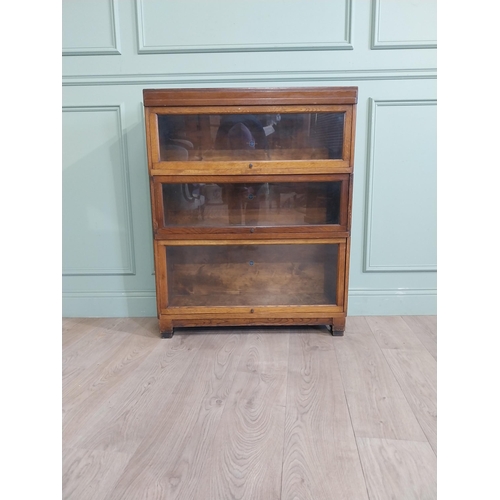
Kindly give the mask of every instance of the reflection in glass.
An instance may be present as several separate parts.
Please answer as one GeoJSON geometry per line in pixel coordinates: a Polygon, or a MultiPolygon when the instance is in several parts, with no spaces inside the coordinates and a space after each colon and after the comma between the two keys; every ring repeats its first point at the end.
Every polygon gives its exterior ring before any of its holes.
{"type": "Polygon", "coordinates": [[[167,267],[168,301],[170,306],[242,306],[275,305],[336,305],[338,244],[259,244],[257,245],[227,245],[167,246],[167,267]]]}
{"type": "Polygon", "coordinates": [[[164,225],[168,227],[177,226],[272,226],[326,224],[339,224],[341,181],[329,182],[260,183],[231,183],[209,184],[198,183],[188,184],[163,184],[164,225]]]}
{"type": "Polygon", "coordinates": [[[342,159],[344,112],[336,113],[310,113],[218,115],[158,115],[160,150],[161,161],[202,161],[275,160],[342,159]]]}

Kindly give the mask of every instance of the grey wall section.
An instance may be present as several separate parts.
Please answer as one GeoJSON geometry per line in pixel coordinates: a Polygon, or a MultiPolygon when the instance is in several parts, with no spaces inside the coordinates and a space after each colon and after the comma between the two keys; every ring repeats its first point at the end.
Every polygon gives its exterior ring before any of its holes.
{"type": "Polygon", "coordinates": [[[63,0],[63,312],[65,316],[155,316],[154,270],[142,99],[143,88],[212,87],[359,86],[355,164],[349,315],[396,314],[435,314],[436,306],[436,1],[398,2],[391,0],[271,0],[248,4],[224,0],[213,3],[202,0],[63,0]]]}

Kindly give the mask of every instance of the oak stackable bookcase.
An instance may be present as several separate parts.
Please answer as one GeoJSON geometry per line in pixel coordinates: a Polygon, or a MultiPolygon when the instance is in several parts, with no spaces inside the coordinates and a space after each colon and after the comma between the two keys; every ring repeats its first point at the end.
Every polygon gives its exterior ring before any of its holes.
{"type": "Polygon", "coordinates": [[[355,126],[357,87],[336,87],[332,88],[254,89],[188,89],[144,90],[145,122],[151,194],[157,305],[160,332],[163,337],[171,337],[175,327],[195,327],[242,325],[327,325],[335,336],[344,334],[347,307],[355,126]]]}

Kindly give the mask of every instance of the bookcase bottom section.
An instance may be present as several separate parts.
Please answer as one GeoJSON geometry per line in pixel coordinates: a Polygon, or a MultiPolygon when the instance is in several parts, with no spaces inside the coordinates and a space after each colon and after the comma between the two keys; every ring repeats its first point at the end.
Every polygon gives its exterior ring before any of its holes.
{"type": "Polygon", "coordinates": [[[198,327],[202,328],[209,327],[250,326],[291,326],[326,325],[333,335],[343,335],[345,328],[345,324],[346,318],[345,314],[338,314],[328,317],[271,317],[273,318],[259,317],[229,316],[218,316],[211,314],[205,315],[198,315],[178,317],[166,316],[162,315],[159,319],[159,327],[160,333],[163,338],[172,338],[175,328],[182,327],[198,327]]]}
{"type": "MultiPolygon", "coordinates": [[[[166,268],[168,288],[168,304],[173,307],[264,306],[339,305],[338,289],[339,243],[317,244],[313,242],[301,243],[290,241],[285,244],[252,241],[252,244],[198,245],[166,245],[166,268]]],[[[345,258],[341,255],[340,262],[345,258]]]]}

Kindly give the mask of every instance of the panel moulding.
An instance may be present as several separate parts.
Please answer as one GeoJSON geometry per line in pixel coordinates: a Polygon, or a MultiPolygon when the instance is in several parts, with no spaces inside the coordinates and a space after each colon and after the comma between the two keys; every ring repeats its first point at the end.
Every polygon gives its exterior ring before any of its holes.
{"type": "Polygon", "coordinates": [[[375,169],[374,165],[375,149],[376,111],[379,106],[436,106],[436,100],[381,100],[369,99],[368,116],[367,145],[367,162],[366,170],[367,174],[366,185],[365,208],[365,234],[363,250],[364,260],[363,272],[433,272],[437,271],[436,265],[408,265],[400,266],[396,265],[388,266],[375,265],[371,263],[372,231],[372,209],[374,190],[374,177],[375,169]]]}
{"type": "Polygon", "coordinates": [[[345,0],[344,40],[337,42],[324,43],[304,42],[271,44],[259,43],[255,43],[243,45],[235,44],[214,44],[192,45],[173,45],[175,44],[155,46],[149,45],[145,42],[145,34],[143,4],[144,0],[136,0],[136,6],[138,49],[138,54],[199,53],[210,52],[214,53],[229,52],[246,52],[251,51],[255,52],[266,51],[296,51],[305,50],[309,51],[326,50],[352,50],[352,0],[345,0]]]}
{"type": "Polygon", "coordinates": [[[266,72],[228,72],[194,73],[148,74],[70,75],[63,77],[63,86],[128,85],[141,85],[146,86],[169,85],[222,84],[235,83],[247,84],[264,83],[293,82],[318,82],[353,81],[406,80],[437,79],[437,73],[435,68],[425,68],[421,69],[395,69],[373,70],[333,70],[304,72],[300,71],[266,72]]]}
{"type": "Polygon", "coordinates": [[[121,159],[120,163],[122,170],[122,179],[124,194],[125,217],[127,232],[127,254],[129,266],[121,268],[102,268],[98,269],[86,268],[63,268],[63,276],[88,275],[96,276],[113,275],[136,275],[136,270],[132,218],[132,206],[130,190],[129,167],[129,161],[125,134],[122,121],[123,112],[123,104],[115,105],[96,105],[74,106],[63,106],[63,112],[74,112],[78,113],[97,112],[107,112],[112,111],[116,113],[118,134],[118,138],[120,146],[120,153],[121,159]]]}
{"type": "Polygon", "coordinates": [[[110,11],[110,34],[111,32],[113,42],[111,46],[107,47],[63,47],[62,54],[64,56],[88,56],[111,55],[121,55],[121,49],[119,29],[117,0],[108,0],[110,11]]]}
{"type": "Polygon", "coordinates": [[[381,49],[437,49],[437,40],[404,40],[400,41],[396,40],[380,40],[379,34],[380,28],[380,10],[381,0],[373,0],[372,9],[371,40],[371,48],[376,50],[381,49]]]}

